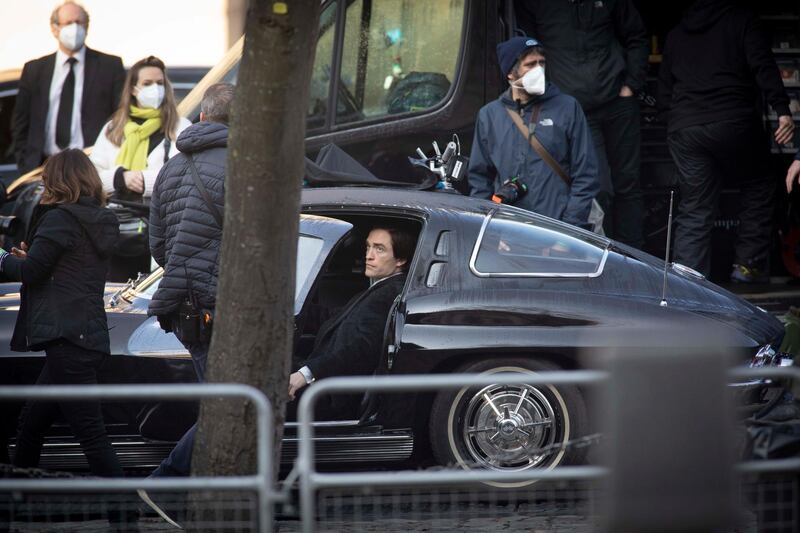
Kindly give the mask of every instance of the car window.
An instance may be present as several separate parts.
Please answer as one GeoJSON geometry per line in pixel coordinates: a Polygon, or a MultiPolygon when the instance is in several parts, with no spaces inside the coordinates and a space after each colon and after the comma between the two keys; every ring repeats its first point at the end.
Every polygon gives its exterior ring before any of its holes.
{"type": "Polygon", "coordinates": [[[13,111],[17,92],[16,88],[12,89],[0,90],[0,165],[11,165],[15,164],[11,134],[11,127],[13,111]]]}
{"type": "Polygon", "coordinates": [[[470,268],[478,276],[521,276],[584,277],[600,275],[607,254],[604,241],[590,237],[582,238],[580,233],[565,231],[564,227],[546,219],[516,212],[495,212],[488,215],[472,256],[470,268]]]}
{"type": "Polygon", "coordinates": [[[444,99],[454,78],[460,47],[464,13],[464,0],[428,0],[424,2],[413,2],[406,0],[356,0],[347,5],[341,68],[341,86],[337,96],[337,123],[355,122],[362,119],[422,110],[435,106],[444,99]]]}
{"type": "MultiPolygon", "coordinates": [[[[310,285],[313,280],[309,280],[310,273],[315,272],[314,266],[318,264],[325,241],[321,238],[300,234],[298,241],[298,250],[296,270],[296,279],[295,300],[299,296],[302,289],[310,285]]],[[[136,295],[143,298],[151,299],[158,287],[162,278],[161,271],[155,272],[140,282],[136,289],[136,295]]]]}

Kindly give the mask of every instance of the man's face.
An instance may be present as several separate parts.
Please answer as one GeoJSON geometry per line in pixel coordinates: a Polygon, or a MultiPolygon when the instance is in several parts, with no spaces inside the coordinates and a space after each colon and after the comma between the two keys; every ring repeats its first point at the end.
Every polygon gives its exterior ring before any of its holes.
{"type": "Polygon", "coordinates": [[[369,233],[366,243],[366,261],[365,276],[372,279],[381,279],[401,271],[402,267],[407,261],[395,258],[392,244],[391,235],[386,230],[380,229],[375,229],[369,233]]]}
{"type": "Polygon", "coordinates": [[[507,76],[510,82],[514,82],[521,79],[528,71],[537,66],[541,66],[544,68],[546,64],[545,58],[540,53],[533,51],[525,55],[519,62],[515,69],[507,76]]]}
{"type": "Polygon", "coordinates": [[[58,23],[51,26],[51,30],[55,38],[58,39],[61,28],[65,27],[73,23],[77,23],[84,26],[84,28],[88,30],[88,26],[84,18],[83,13],[77,5],[73,4],[65,4],[58,10],[58,23]]]}

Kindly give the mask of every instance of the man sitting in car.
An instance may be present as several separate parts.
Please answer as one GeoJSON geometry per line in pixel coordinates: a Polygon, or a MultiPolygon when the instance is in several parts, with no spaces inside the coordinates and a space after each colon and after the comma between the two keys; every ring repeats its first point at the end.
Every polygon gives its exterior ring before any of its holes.
{"type": "MultiPolygon", "coordinates": [[[[299,370],[290,375],[288,392],[291,400],[304,387],[321,378],[345,375],[372,375],[380,363],[385,325],[393,302],[404,286],[407,272],[414,251],[415,237],[407,230],[386,226],[371,229],[366,241],[366,260],[365,275],[370,281],[370,287],[352,298],[341,311],[323,323],[316,336],[314,348],[299,370]]],[[[359,397],[338,395],[322,399],[317,405],[317,418],[358,417],[359,397]]]]}

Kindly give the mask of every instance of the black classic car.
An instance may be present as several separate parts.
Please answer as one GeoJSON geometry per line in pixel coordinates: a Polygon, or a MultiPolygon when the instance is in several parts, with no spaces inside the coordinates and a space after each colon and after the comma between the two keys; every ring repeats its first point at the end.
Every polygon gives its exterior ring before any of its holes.
{"type": "MultiPolygon", "coordinates": [[[[664,261],[581,229],[515,208],[453,194],[380,188],[341,187],[303,190],[294,310],[297,328],[294,358],[299,363],[312,347],[315,332],[306,329],[306,313],[312,305],[336,307],[367,286],[363,273],[364,238],[374,224],[400,222],[418,231],[418,240],[405,288],[388,315],[381,369],[389,374],[516,371],[523,372],[590,367],[593,350],[624,344],[643,347],[673,346],[689,327],[723,328],[729,347],[747,351],[749,358],[778,347],[784,330],[775,317],[709,282],[689,269],[671,263],[667,269],[666,305],[662,305],[664,261]]],[[[581,460],[581,450],[570,449],[538,454],[531,451],[586,435],[591,430],[585,391],[575,386],[533,386],[521,385],[365,398],[359,415],[318,422],[316,454],[320,464],[403,462],[412,457],[502,470],[545,467],[581,460]],[[512,431],[495,431],[510,415],[512,431]],[[497,409],[508,411],[508,416],[497,417],[497,409]]],[[[109,383],[185,382],[195,379],[189,356],[174,336],[164,333],[145,311],[162,275],[160,269],[138,282],[108,287],[107,308],[113,353],[100,378],[109,383]]],[[[152,403],[106,404],[106,422],[125,467],[143,469],[156,465],[197,414],[194,405],[152,403]]],[[[32,383],[42,363],[42,353],[8,353],[8,344],[18,303],[17,284],[4,284],[0,293],[0,380],[5,383],[32,383]]],[[[59,469],[82,468],[83,458],[64,426],[57,426],[45,447],[42,466],[59,469]]],[[[296,426],[289,422],[283,452],[287,464],[296,452],[296,426]]],[[[16,415],[5,405],[2,411],[2,430],[11,435],[16,415]]]]}

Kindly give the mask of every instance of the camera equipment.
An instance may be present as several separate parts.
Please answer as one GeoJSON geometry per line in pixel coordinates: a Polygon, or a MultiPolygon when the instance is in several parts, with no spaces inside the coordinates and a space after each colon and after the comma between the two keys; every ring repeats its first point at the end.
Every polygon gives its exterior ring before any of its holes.
{"type": "Polygon", "coordinates": [[[454,191],[452,184],[461,180],[464,176],[468,167],[468,158],[460,155],[460,142],[457,135],[453,134],[453,139],[447,144],[443,153],[440,150],[438,143],[434,140],[432,144],[434,149],[435,155],[429,158],[420,148],[416,148],[416,152],[422,159],[416,159],[409,157],[410,162],[414,165],[423,167],[440,177],[440,181],[435,188],[447,191],[454,191]]]}
{"type": "Polygon", "coordinates": [[[15,236],[19,230],[20,224],[19,219],[15,216],[0,216],[0,235],[15,236]]]}
{"type": "Polygon", "coordinates": [[[504,181],[499,190],[493,195],[492,200],[497,203],[514,204],[527,193],[528,189],[526,184],[517,177],[513,177],[504,181]]]}

